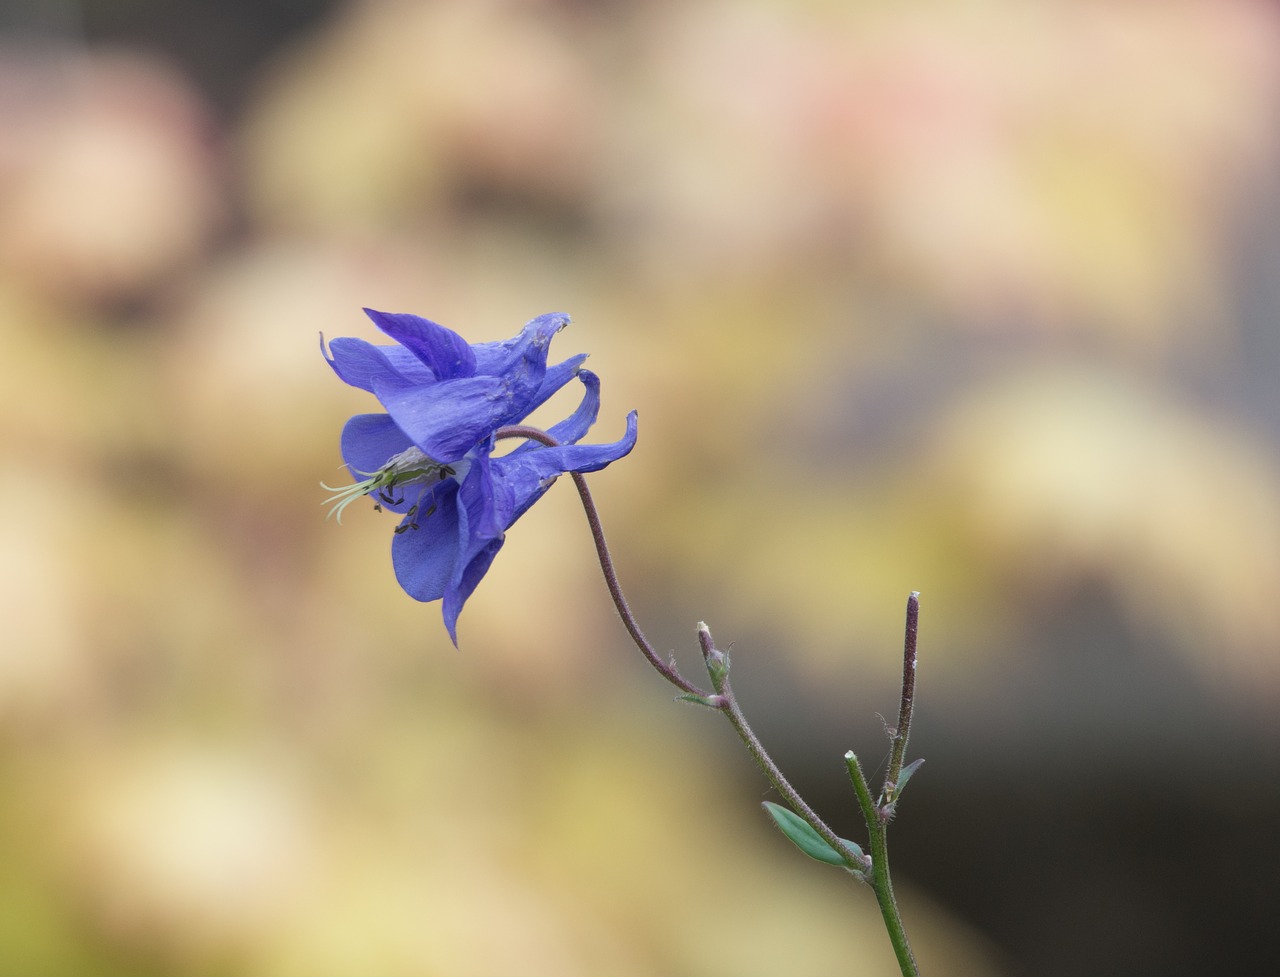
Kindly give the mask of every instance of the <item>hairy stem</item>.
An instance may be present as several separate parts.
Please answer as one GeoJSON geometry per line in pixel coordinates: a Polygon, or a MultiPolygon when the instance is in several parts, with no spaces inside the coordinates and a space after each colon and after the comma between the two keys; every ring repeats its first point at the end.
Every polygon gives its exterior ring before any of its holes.
{"type": "Polygon", "coordinates": [[[903,659],[903,671],[898,724],[891,732],[891,752],[884,783],[882,802],[891,802],[895,797],[903,764],[913,714],[915,682],[917,663],[917,647],[919,604],[919,592],[912,591],[909,596],[907,604],[903,659]]]}
{"type": "Polygon", "coordinates": [[[869,864],[850,848],[810,807],[786,778],[750,726],[737,701],[729,681],[727,663],[719,674],[710,665],[713,654],[722,654],[715,650],[709,629],[705,624],[700,624],[698,633],[704,656],[707,660],[717,694],[713,699],[714,706],[724,714],[770,782],[786,800],[791,809],[815,830],[832,848],[843,856],[847,867],[865,881],[869,864]]]}
{"type": "Polygon", "coordinates": [[[845,756],[846,763],[869,834],[872,865],[872,883],[887,931],[903,977],[919,977],[919,971],[907,939],[894,894],[889,871],[887,849],[887,828],[888,820],[871,796],[865,777],[855,754],[849,751],[845,756]]]}
{"type": "MultiPolygon", "coordinates": [[[[715,693],[708,693],[683,677],[673,662],[664,662],[643,634],[622,591],[593,498],[582,473],[571,473],[585,512],[609,593],[628,633],[648,662],[663,678],[689,696],[723,713],[763,772],[793,810],[844,858],[846,867],[859,878],[872,883],[903,977],[920,977],[897,908],[888,870],[886,830],[902,765],[911,722],[915,682],[918,593],[912,592],[908,602],[902,694],[897,728],[891,731],[891,757],[881,806],[872,799],[856,757],[851,752],[845,757],[870,837],[871,857],[860,856],[815,813],[782,773],[748,723],[736,699],[728,678],[728,657],[716,649],[707,625],[699,624],[699,641],[715,693]]],[[[495,439],[524,438],[555,448],[560,442],[540,429],[525,425],[513,425],[498,429],[495,439]]]]}
{"type": "MultiPolygon", "coordinates": [[[[652,667],[670,683],[689,695],[695,696],[724,714],[764,773],[793,809],[837,851],[846,857],[850,868],[861,874],[868,868],[801,797],[766,751],[745,718],[729,685],[726,673],[720,681],[713,679],[716,695],[711,695],[683,677],[673,663],[668,664],[660,658],[640,628],[622,591],[594,501],[582,474],[572,473],[588,521],[600,564],[611,598],[631,638],[652,667]]],[[[513,425],[501,428],[495,434],[496,439],[523,437],[554,448],[560,442],[540,429],[525,425],[513,425]]],[[[714,651],[709,630],[702,624],[698,633],[705,657],[714,651]]]]}

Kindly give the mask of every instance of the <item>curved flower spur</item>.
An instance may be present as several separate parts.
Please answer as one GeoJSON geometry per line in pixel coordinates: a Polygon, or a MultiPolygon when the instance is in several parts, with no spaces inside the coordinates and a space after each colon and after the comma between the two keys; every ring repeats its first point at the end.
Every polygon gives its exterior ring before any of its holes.
{"type": "Polygon", "coordinates": [[[333,494],[325,501],[340,521],[342,511],[355,500],[372,495],[376,507],[402,514],[391,545],[396,578],[409,595],[421,601],[442,600],[444,621],[455,646],[458,615],[504,543],[505,531],[540,498],[560,474],[597,471],[629,453],[637,437],[636,413],[628,414],[625,436],[612,444],[578,445],[598,416],[600,379],[581,367],[585,353],[548,367],[549,342],[570,320],[565,313],[550,313],[532,319],[515,338],[501,342],[470,344],[452,330],[417,315],[365,311],[375,325],[396,342],[381,346],[356,338],[336,338],[321,350],[342,381],[374,394],[387,412],[355,415],[347,421],[341,436],[342,456],[356,483],[343,487],[321,486],[333,494]],[[569,417],[547,430],[545,443],[525,442],[505,456],[492,456],[501,429],[517,425],[575,377],[584,385],[583,400],[569,417]]]}

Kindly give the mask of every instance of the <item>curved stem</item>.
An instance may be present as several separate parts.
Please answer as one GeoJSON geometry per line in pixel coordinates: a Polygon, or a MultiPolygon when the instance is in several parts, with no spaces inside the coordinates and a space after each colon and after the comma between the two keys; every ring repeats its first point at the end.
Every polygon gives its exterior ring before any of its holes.
{"type": "MultiPolygon", "coordinates": [[[[844,858],[847,868],[862,880],[871,882],[904,977],[920,977],[897,910],[888,871],[886,835],[888,808],[883,814],[872,799],[856,757],[848,753],[846,758],[870,836],[871,858],[860,857],[807,804],[783,774],[747,722],[729,683],[727,656],[716,650],[706,624],[699,625],[699,639],[715,692],[711,695],[684,678],[674,664],[662,661],[638,625],[622,591],[594,501],[582,473],[570,473],[579,492],[609,593],[628,633],[646,659],[668,682],[702,703],[723,713],[763,772],[795,812],[844,858]]],[[[904,666],[904,683],[898,728],[894,732],[892,773],[896,782],[909,731],[914,685],[915,653],[915,623],[918,595],[912,594],[908,607],[908,635],[904,666]]],[[[540,429],[525,425],[512,425],[498,429],[494,439],[523,438],[554,448],[560,442],[540,429]]]]}
{"type": "MultiPolygon", "coordinates": [[[[578,491],[588,521],[602,571],[612,600],[630,636],[650,665],[670,683],[690,695],[704,698],[707,693],[683,677],[673,663],[663,661],[641,630],[622,591],[602,527],[598,512],[584,476],[572,471],[571,475],[578,491]]],[[[536,441],[549,447],[557,447],[561,443],[541,429],[526,425],[512,425],[497,429],[495,440],[517,437],[536,441]]]]}

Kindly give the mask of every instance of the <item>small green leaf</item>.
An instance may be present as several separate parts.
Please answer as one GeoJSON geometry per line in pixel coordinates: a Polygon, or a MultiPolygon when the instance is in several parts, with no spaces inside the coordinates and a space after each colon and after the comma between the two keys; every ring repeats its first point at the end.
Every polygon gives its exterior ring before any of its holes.
{"type": "Polygon", "coordinates": [[[727,654],[712,647],[704,656],[706,666],[714,688],[718,691],[722,691],[725,680],[728,676],[730,665],[730,660],[727,654]]]}
{"type": "Polygon", "coordinates": [[[924,762],[924,758],[919,758],[902,768],[894,794],[895,801],[900,798],[905,787],[912,776],[924,762]]]}
{"type": "MultiPolygon", "coordinates": [[[[805,854],[814,859],[837,866],[846,866],[845,858],[826,841],[805,821],[789,809],[771,802],[764,802],[763,806],[783,834],[805,854]]],[[[859,858],[864,854],[857,844],[841,838],[859,858]]]]}

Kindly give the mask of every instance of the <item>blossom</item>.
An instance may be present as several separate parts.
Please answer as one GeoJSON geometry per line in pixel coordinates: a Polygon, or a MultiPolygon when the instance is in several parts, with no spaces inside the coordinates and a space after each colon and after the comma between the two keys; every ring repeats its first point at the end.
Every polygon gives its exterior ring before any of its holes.
{"type": "Polygon", "coordinates": [[[392,541],[392,561],[399,583],[410,596],[422,601],[441,600],[445,624],[456,646],[458,614],[503,545],[506,530],[543,495],[560,473],[597,471],[630,452],[636,441],[636,413],[628,414],[625,434],[617,443],[578,445],[596,419],[600,402],[600,379],[582,366],[585,353],[548,367],[550,339],[570,321],[566,314],[550,313],[531,320],[516,337],[502,342],[470,344],[453,331],[416,315],[384,313],[366,309],[367,316],[396,343],[384,347],[351,337],[330,341],[325,357],[341,380],[374,394],[387,412],[355,415],[345,425],[341,439],[342,456],[356,484],[335,489],[328,502],[337,518],[352,501],[372,494],[380,507],[403,515],[392,541]],[[557,446],[526,441],[505,455],[494,455],[497,431],[504,426],[518,424],[576,376],[585,389],[581,403],[569,417],[547,430],[557,446]]]}

